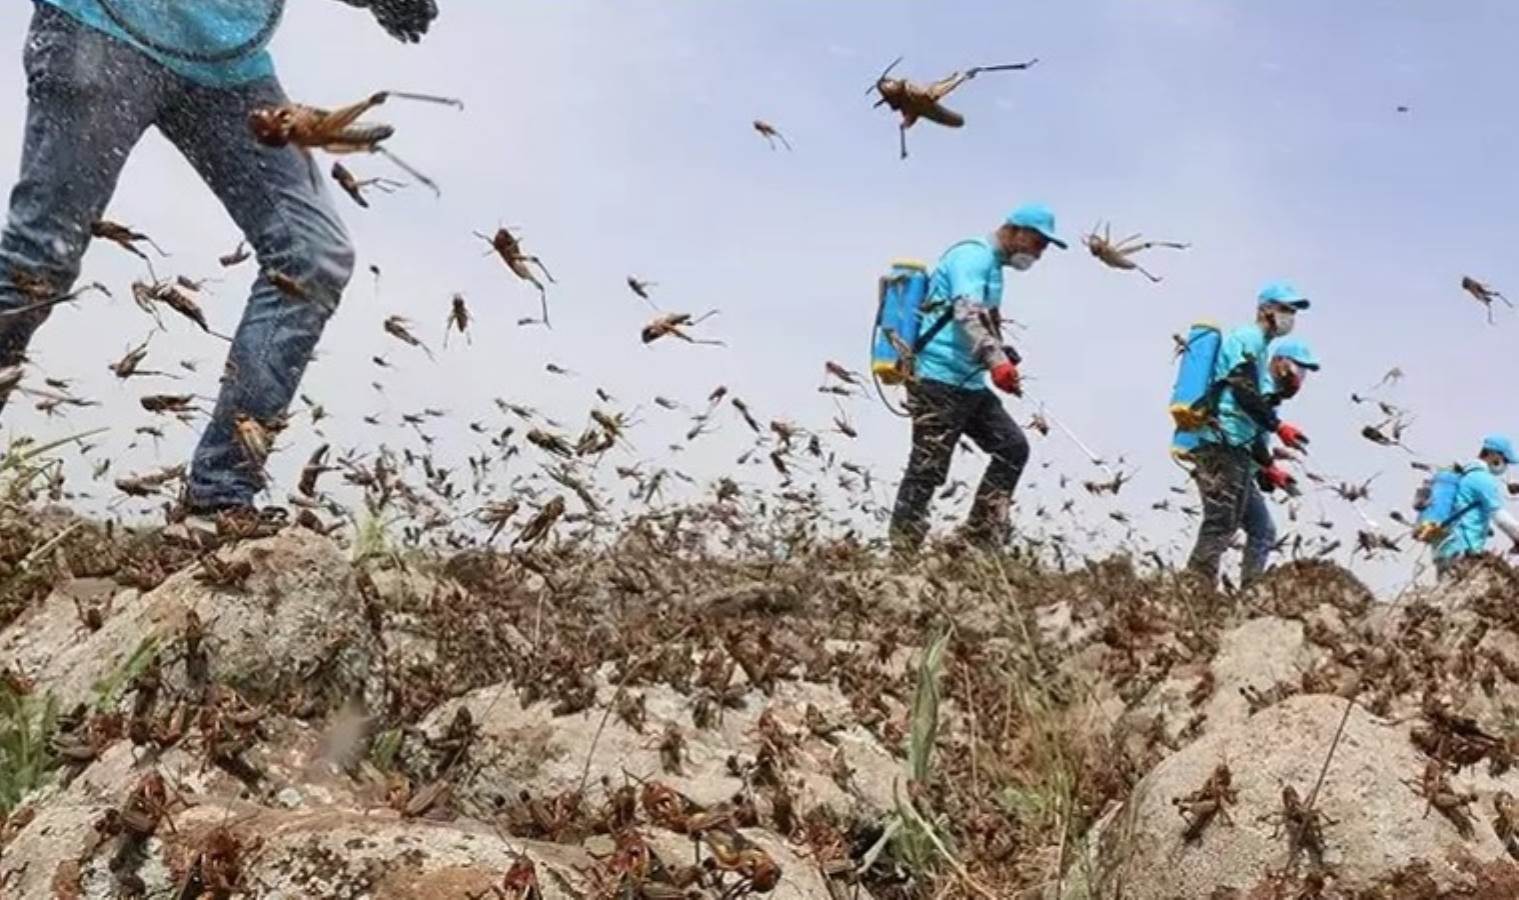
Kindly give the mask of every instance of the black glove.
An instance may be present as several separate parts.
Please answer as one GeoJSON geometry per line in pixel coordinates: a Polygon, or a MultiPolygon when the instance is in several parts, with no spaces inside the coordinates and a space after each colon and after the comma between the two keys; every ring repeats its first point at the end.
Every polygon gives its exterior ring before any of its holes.
{"type": "Polygon", "coordinates": [[[1021,356],[1013,346],[1004,344],[1002,349],[1007,358],[1016,366],[1021,364],[1023,360],[1021,356]]]}
{"type": "Polygon", "coordinates": [[[404,43],[416,43],[428,30],[438,11],[435,0],[350,0],[344,0],[353,4],[368,7],[377,21],[391,36],[404,43]]]}

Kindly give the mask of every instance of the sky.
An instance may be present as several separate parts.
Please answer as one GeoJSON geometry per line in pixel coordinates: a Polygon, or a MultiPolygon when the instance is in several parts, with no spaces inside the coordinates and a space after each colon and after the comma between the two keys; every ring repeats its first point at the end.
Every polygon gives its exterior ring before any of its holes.
{"type": "MultiPolygon", "coordinates": [[[[1375,477],[1371,500],[1354,508],[1327,490],[1310,491],[1287,530],[1333,519],[1347,560],[1363,515],[1396,536],[1387,511],[1406,508],[1418,480],[1404,451],[1371,445],[1358,432],[1382,417],[1350,399],[1399,366],[1406,377],[1378,395],[1413,411],[1407,444],[1436,463],[1469,458],[1487,431],[1519,432],[1510,374],[1519,315],[1499,305],[1496,326],[1458,285],[1465,274],[1519,295],[1519,265],[1512,251],[1519,125],[1508,115],[1519,9],[1512,4],[1121,2],[596,2],[483,3],[446,0],[433,32],[415,47],[393,42],[362,12],[329,0],[294,0],[272,47],[284,86],[296,100],[329,107],[387,88],[459,96],[466,109],[392,103],[374,117],[397,126],[389,147],[441,183],[442,198],[414,186],[359,209],[340,196],[361,265],[302,388],[333,412],[323,434],[339,446],[419,445],[397,419],[424,406],[448,408],[451,418],[429,427],[440,455],[460,461],[485,443],[464,426],[473,419],[502,425],[492,397],[538,406],[578,433],[599,385],[641,420],[618,464],[677,465],[702,480],[730,471],[749,437],[729,409],[719,431],[672,453],[690,421],[651,402],[658,394],[696,407],[721,382],[765,419],[782,417],[826,433],[838,409],[818,388],[824,359],[865,370],[877,279],[893,257],[934,259],[954,241],[987,233],[1018,203],[1048,202],[1073,247],[1007,279],[1003,313],[1014,320],[1029,396],[1007,402],[1021,423],[1041,409],[1106,460],[1136,475],[1118,498],[1085,498],[1062,517],[1059,471],[1076,481],[1100,475],[1062,430],[1034,440],[1034,458],[1017,511],[1021,529],[1094,529],[1076,545],[1096,553],[1125,534],[1107,514],[1122,509],[1145,542],[1178,563],[1196,522],[1149,508],[1187,482],[1168,457],[1171,336],[1198,318],[1244,324],[1261,282],[1288,277],[1315,300],[1297,327],[1326,365],[1284,412],[1313,438],[1310,468],[1336,482],[1375,477]],[[981,75],[948,101],[969,120],[961,131],[921,123],[909,133],[910,159],[898,160],[895,121],[863,91],[897,55],[900,75],[927,81],[962,67],[1040,59],[1028,72],[981,75]],[[550,288],[553,330],[515,326],[538,302],[471,233],[509,224],[559,281],[550,288]],[[1104,268],[1073,240],[1104,219],[1116,232],[1191,243],[1187,251],[1154,250],[1144,261],[1164,282],[1104,268]],[[721,311],[699,329],[726,347],[638,342],[650,312],[624,285],[629,274],[659,282],[652,296],[666,311],[721,311]],[[450,295],[463,292],[476,318],[471,343],[441,342],[450,295]],[[391,313],[410,317],[439,360],[388,338],[379,325],[391,313]],[[756,117],[777,125],[796,150],[772,150],[750,125],[756,117]]],[[[154,391],[213,393],[225,347],[176,321],[154,339],[149,362],[201,359],[200,373],[177,382],[117,381],[105,368],[153,327],[126,290],[143,266],[114,246],[96,243],[82,276],[113,286],[115,300],[94,297],[54,314],[31,348],[38,373],[69,378],[103,405],[50,419],[15,401],[1,423],[8,435],[58,436],[101,425],[114,476],[187,459],[196,431],[175,422],[158,447],[130,432],[145,421],[136,398],[154,391]]],[[[232,330],[254,268],[221,270],[214,261],[239,243],[235,226],[172,147],[152,132],[134,153],[106,216],[148,232],[172,254],[159,268],[211,282],[205,304],[214,328],[232,330]]],[[[859,438],[827,437],[840,454],[874,467],[876,504],[888,504],[908,448],[908,426],[870,399],[845,404],[859,438]]],[[[31,4],[0,9],[0,188],[18,165],[26,91],[19,58],[31,4]]],[[[318,436],[298,418],[274,464],[276,503],[318,436]]],[[[1383,592],[1415,573],[1417,553],[1355,567],[1383,592]]],[[[113,492],[76,464],[71,487],[110,501],[113,492]]],[[[347,160],[361,176],[398,174],[381,158],[347,160]]],[[[975,480],[985,457],[964,454],[951,478],[975,480]]],[[[761,464],[741,471],[745,484],[774,485],[761,464]]]]}

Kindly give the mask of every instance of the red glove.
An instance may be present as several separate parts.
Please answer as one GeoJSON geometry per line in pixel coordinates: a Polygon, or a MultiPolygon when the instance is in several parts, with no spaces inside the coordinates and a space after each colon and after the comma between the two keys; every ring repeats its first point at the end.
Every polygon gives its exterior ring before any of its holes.
{"type": "Polygon", "coordinates": [[[1305,450],[1310,440],[1303,432],[1294,425],[1287,423],[1281,423],[1276,430],[1276,434],[1287,447],[1296,450],[1305,450]]]}
{"type": "Polygon", "coordinates": [[[1015,364],[1010,361],[1005,360],[990,369],[991,380],[996,387],[1004,392],[1017,396],[1021,396],[1021,377],[1015,364]]]}
{"type": "Polygon", "coordinates": [[[1289,472],[1279,466],[1273,465],[1260,470],[1259,476],[1262,487],[1269,491],[1281,489],[1291,492],[1296,490],[1296,480],[1289,472]]]}

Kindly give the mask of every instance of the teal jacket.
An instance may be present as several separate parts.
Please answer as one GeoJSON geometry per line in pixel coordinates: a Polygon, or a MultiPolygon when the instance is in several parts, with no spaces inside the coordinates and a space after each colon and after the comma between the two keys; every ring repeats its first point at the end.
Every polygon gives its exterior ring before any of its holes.
{"type": "Polygon", "coordinates": [[[990,239],[978,238],[956,243],[944,253],[930,278],[922,327],[927,330],[948,310],[953,320],[939,331],[917,356],[916,375],[920,378],[970,389],[985,387],[984,373],[1005,359],[1000,332],[1000,309],[1003,291],[1003,259],[990,239]]]}
{"type": "Polygon", "coordinates": [[[1213,383],[1226,382],[1244,363],[1247,383],[1234,382],[1240,387],[1226,385],[1221,392],[1216,413],[1217,425],[1204,431],[1200,438],[1203,443],[1221,444],[1248,449],[1273,431],[1277,423],[1275,414],[1266,398],[1274,391],[1266,361],[1268,342],[1267,336],[1259,324],[1250,324],[1236,329],[1224,337],[1213,371],[1213,383]]]}
{"type": "Polygon", "coordinates": [[[1495,515],[1505,507],[1504,485],[1481,460],[1470,463],[1463,467],[1466,471],[1458,485],[1454,505],[1454,512],[1466,511],[1449,526],[1449,536],[1436,548],[1435,557],[1441,560],[1482,553],[1492,532],[1492,522],[1495,515]]]}
{"type": "Polygon", "coordinates": [[[278,26],[285,0],[42,0],[89,27],[132,45],[171,71],[204,87],[227,88],[274,76],[274,66],[266,45],[278,26]]]}

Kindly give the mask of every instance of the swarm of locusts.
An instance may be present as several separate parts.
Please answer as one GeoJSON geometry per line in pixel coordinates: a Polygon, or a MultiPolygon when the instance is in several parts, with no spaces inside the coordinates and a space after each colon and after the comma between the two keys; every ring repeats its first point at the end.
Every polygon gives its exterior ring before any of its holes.
{"type": "MultiPolygon", "coordinates": [[[[368,333],[386,347],[344,409],[308,393],[287,413],[229,418],[244,475],[265,487],[263,511],[232,510],[162,529],[0,522],[0,629],[59,588],[69,645],[114,639],[137,604],[67,594],[76,581],[112,580],[147,597],[171,579],[191,604],[96,704],[60,711],[46,744],[64,789],[125,741],[130,779],[99,795],[80,857],[49,886],[61,897],[106,878],[120,895],[154,895],[144,880],[170,873],[161,895],[226,897],[255,892],[283,871],[235,809],[277,819],[289,735],[323,722],[323,755],[309,762],[375,821],[496,836],[512,853],[479,878],[471,896],[527,900],[564,887],[543,841],[575,848],[573,879],[597,898],[735,899],[776,893],[815,875],[833,897],[1037,896],[1073,883],[1083,842],[1159,762],[1212,727],[1201,710],[1220,686],[1212,668],[1239,607],[1292,620],[1333,605],[1302,628],[1310,665],[1279,683],[1238,688],[1252,715],[1299,694],[1335,694],[1381,717],[1419,710],[1408,737],[1425,764],[1402,774],[1412,805],[1467,842],[1485,827],[1519,860],[1519,808],[1506,791],[1480,802],[1461,774],[1479,763],[1497,778],[1517,765],[1519,744],[1445,700],[1519,690],[1519,665],[1481,637],[1516,625],[1504,600],[1519,581],[1494,562],[1499,587],[1474,603],[1480,630],[1429,603],[1400,606],[1393,642],[1364,626],[1371,594],[1330,557],[1404,552],[1407,542],[1374,526],[1336,535],[1334,522],[1296,522],[1277,547],[1286,561],[1238,604],[1201,602],[1174,579],[1174,548],[1133,528],[1137,469],[1088,454],[1076,471],[1040,461],[1008,555],[983,556],[949,533],[916,560],[889,567],[881,538],[896,484],[860,454],[868,376],[837,360],[821,361],[822,409],[762,403],[717,371],[650,398],[605,382],[580,355],[542,366],[566,392],[584,384],[584,407],[546,410],[511,383],[482,412],[455,391],[406,406],[394,382],[488,345],[489,299],[441,289],[417,313],[375,312],[368,333]],[[221,669],[247,635],[219,615],[277,597],[270,545],[244,545],[271,536],[342,544],[341,583],[385,664],[360,715],[333,686],[351,648],[332,645],[253,695],[221,669]],[[1180,672],[1189,673],[1186,719],[1124,735],[1076,732],[1072,712],[1092,675],[1133,710],[1167,691],[1180,672]],[[550,783],[501,769],[533,716],[534,766],[570,762],[550,783]],[[1061,602],[1086,637],[1047,634],[1024,615],[1061,602]],[[333,421],[376,438],[343,447],[333,421]],[[713,473],[686,462],[695,451],[721,458],[713,473]],[[180,829],[200,804],[225,812],[180,829]],[[402,635],[425,635],[426,652],[403,651],[402,635]],[[1058,661],[1081,658],[1093,669],[1072,674],[1058,661]]],[[[213,414],[215,398],[191,384],[198,358],[171,358],[163,332],[190,322],[194,339],[214,336],[201,278],[153,272],[171,258],[144,231],[101,218],[90,231],[149,265],[130,297],[150,322],[122,338],[110,376],[148,420],[126,438],[144,450],[213,414]]],[[[1269,874],[1309,898],[1348,844],[1317,804],[1338,788],[1332,773],[1311,788],[1273,787],[1272,810],[1243,809],[1260,784],[1246,763],[1221,759],[1166,801],[1163,829],[1179,856],[1209,850],[1225,830],[1270,821],[1287,865],[1269,874]]],[[[91,432],[47,449],[80,454],[91,480],[80,484],[62,463],[26,464],[43,451],[21,441],[6,456],[27,474],[6,490],[7,507],[103,499],[111,514],[159,516],[195,477],[183,464],[124,470],[91,432]]],[[[435,192],[437,185],[385,149],[395,129],[361,119],[391,98],[460,105],[445,97],[384,91],[337,110],[289,104],[254,111],[251,137],[268,146],[385,155],[435,192]]],[[[624,286],[653,310],[607,330],[626,346],[694,356],[684,345],[725,345],[699,331],[713,315],[661,310],[654,300],[680,290],[629,274],[624,286]]],[[[899,59],[872,86],[906,131],[922,118],[955,129],[966,121],[942,101],[981,72],[1026,70],[1037,61],[971,68],[925,86],[891,76],[899,59]]],[[[0,391],[54,416],[98,403],[32,362],[0,370],[0,391]]],[[[474,235],[540,297],[541,315],[518,323],[549,325],[549,272],[516,225],[474,235]]],[[[1144,250],[1188,244],[1113,238],[1105,224],[1084,237],[1098,262],[1160,282],[1135,259],[1144,250]]],[[[1385,419],[1360,431],[1369,444],[1409,455],[1406,412],[1375,393],[1385,419]]],[[[333,163],[330,177],[359,206],[402,185],[333,163]]],[[[1364,519],[1372,482],[1304,473],[1364,519]]],[[[38,276],[20,276],[31,312],[69,301],[38,276]]],[[[1035,440],[1057,440],[1070,430],[1043,406],[1026,421],[1035,440]]],[[[31,696],[33,675],[0,667],[0,698],[31,696]]],[[[260,271],[291,304],[310,299],[294,274],[260,271]]],[[[0,808],[0,852],[28,825],[0,808]]],[[[1197,508],[1152,495],[1139,507],[1197,517],[1197,508]]],[[[1461,287],[1491,312],[1498,290],[1466,277],[1461,287]]],[[[752,128],[773,147],[792,148],[777,126],[756,118],[752,128]]],[[[937,492],[942,507],[972,500],[965,480],[937,492]]],[[[242,243],[215,262],[228,270],[254,255],[242,243]]]]}

